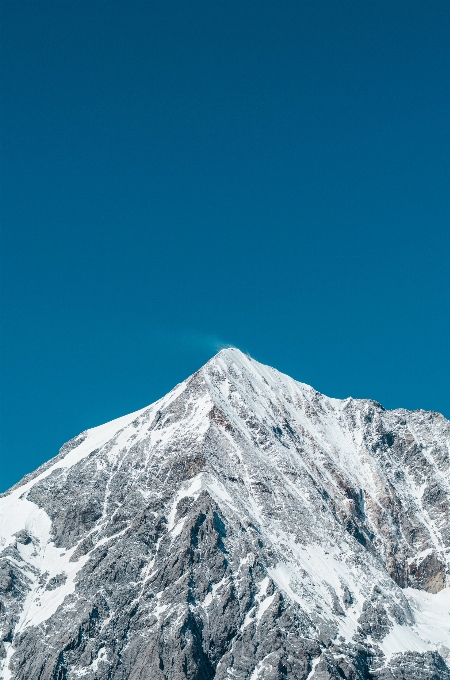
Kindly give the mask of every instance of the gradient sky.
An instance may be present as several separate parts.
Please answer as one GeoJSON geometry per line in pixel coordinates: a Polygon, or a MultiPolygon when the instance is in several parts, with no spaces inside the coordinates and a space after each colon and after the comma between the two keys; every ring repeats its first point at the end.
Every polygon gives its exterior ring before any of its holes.
{"type": "Polygon", "coordinates": [[[370,397],[389,407],[434,409],[450,417],[450,284],[450,2],[429,0],[293,0],[144,0],[1,1],[1,25],[2,408],[0,492],[56,453],[61,444],[81,431],[152,403],[208,360],[222,346],[232,344],[332,397],[370,397]]]}

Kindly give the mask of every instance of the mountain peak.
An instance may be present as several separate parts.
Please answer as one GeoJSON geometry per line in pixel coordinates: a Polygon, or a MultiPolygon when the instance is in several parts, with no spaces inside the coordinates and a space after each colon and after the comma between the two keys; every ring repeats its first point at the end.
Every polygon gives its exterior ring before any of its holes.
{"type": "Polygon", "coordinates": [[[64,445],[59,455],[0,498],[1,673],[6,680],[77,678],[122,680],[129,678],[246,680],[347,678],[351,680],[417,678],[449,679],[450,638],[448,573],[450,546],[449,516],[450,424],[443,416],[424,412],[386,411],[372,400],[333,400],[232,348],[226,348],[157,403],[86,432],[64,445]]]}

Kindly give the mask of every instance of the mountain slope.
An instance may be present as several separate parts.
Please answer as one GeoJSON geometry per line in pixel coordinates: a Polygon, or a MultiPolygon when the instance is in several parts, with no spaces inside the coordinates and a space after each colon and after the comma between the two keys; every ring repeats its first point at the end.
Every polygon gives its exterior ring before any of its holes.
{"type": "Polygon", "coordinates": [[[64,446],[58,456],[0,497],[0,581],[3,678],[18,680],[107,679],[275,679],[324,680],[328,678],[450,679],[450,596],[449,579],[450,531],[450,423],[440,414],[425,411],[387,410],[373,400],[334,400],[229,348],[154,405],[83,433],[64,446]]]}

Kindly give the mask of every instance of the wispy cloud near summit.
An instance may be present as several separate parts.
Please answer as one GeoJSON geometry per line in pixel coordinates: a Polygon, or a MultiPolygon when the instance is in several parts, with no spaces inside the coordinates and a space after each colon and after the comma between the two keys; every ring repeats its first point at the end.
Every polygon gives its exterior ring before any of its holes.
{"type": "Polygon", "coordinates": [[[193,330],[189,330],[161,328],[157,329],[154,328],[149,334],[153,343],[160,346],[170,347],[178,351],[198,352],[214,354],[223,349],[230,348],[242,349],[242,347],[238,348],[236,344],[225,340],[216,334],[212,333],[204,333],[193,330]]]}
{"type": "Polygon", "coordinates": [[[235,348],[236,347],[233,343],[227,342],[213,334],[205,334],[194,332],[183,332],[181,335],[181,342],[187,347],[196,350],[208,350],[216,353],[223,349],[231,347],[235,348]]]}

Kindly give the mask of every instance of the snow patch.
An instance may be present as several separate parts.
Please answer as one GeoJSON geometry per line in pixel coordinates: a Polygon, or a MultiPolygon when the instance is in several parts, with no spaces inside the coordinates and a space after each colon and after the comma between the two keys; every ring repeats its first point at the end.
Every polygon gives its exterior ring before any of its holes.
{"type": "Polygon", "coordinates": [[[450,588],[446,588],[435,594],[428,593],[411,588],[406,588],[404,592],[414,613],[415,622],[414,626],[402,626],[395,623],[393,628],[380,644],[385,655],[389,660],[394,654],[409,651],[423,652],[436,649],[441,644],[445,649],[450,650],[450,588]]]}
{"type": "Polygon", "coordinates": [[[221,581],[216,584],[213,585],[211,591],[207,593],[203,605],[204,607],[208,607],[216,596],[217,592],[225,582],[225,578],[222,578],[221,581]]]}
{"type": "Polygon", "coordinates": [[[174,525],[178,503],[184,498],[189,497],[193,497],[197,500],[202,488],[203,473],[199,473],[189,482],[187,486],[183,487],[178,491],[172,504],[172,507],[168,516],[168,522],[167,529],[170,533],[174,527],[174,525]]]}

